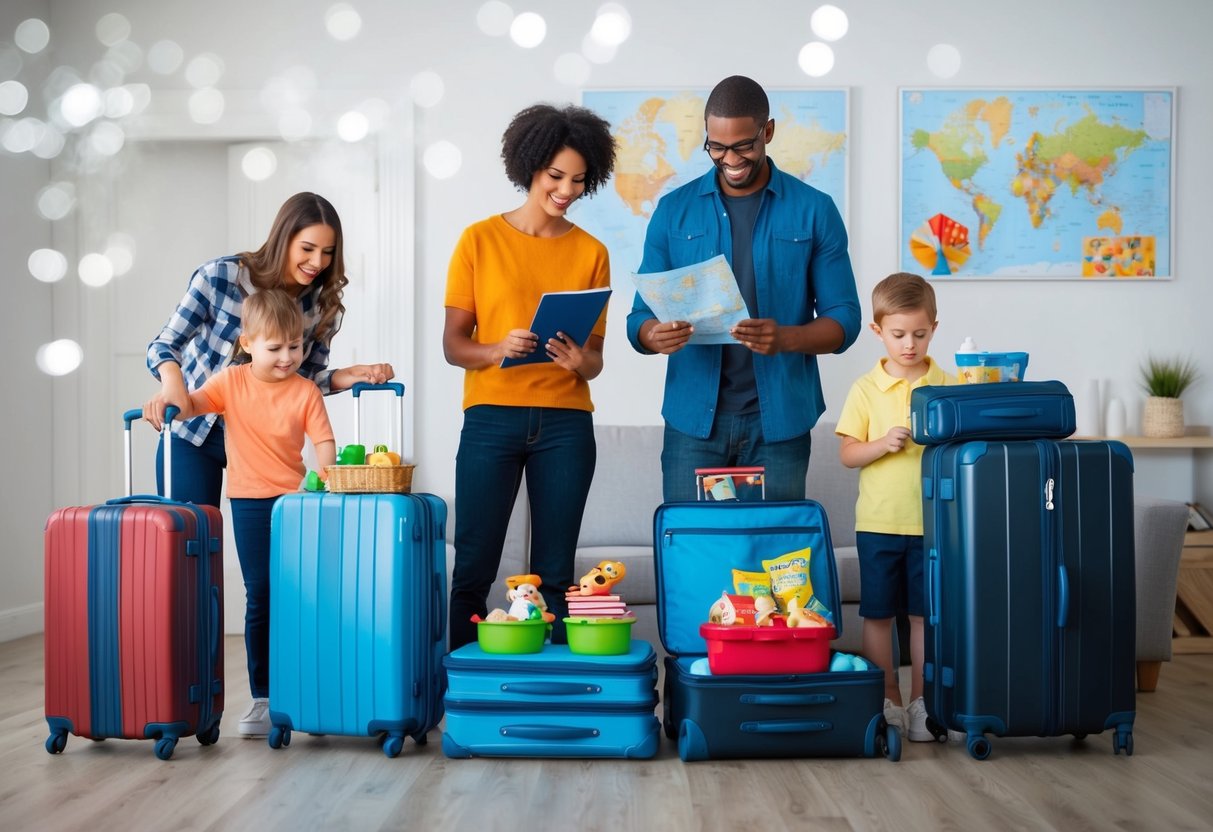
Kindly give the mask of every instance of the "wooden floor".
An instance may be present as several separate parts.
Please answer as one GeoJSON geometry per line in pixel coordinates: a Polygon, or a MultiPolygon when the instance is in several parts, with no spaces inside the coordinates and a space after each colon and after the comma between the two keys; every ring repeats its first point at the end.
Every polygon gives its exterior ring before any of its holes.
{"type": "Polygon", "coordinates": [[[64,753],[53,757],[44,751],[41,636],[0,644],[0,830],[37,830],[292,829],[414,829],[428,832],[657,829],[744,832],[940,829],[1168,830],[1213,828],[1213,655],[1182,655],[1164,666],[1157,692],[1139,695],[1133,757],[1113,756],[1109,733],[1078,741],[1067,739],[996,739],[990,760],[974,762],[960,744],[906,744],[901,763],[877,759],[681,763],[674,744],[665,740],[653,761],[449,760],[442,755],[438,730],[423,748],[408,742],[399,758],[387,759],[370,739],[294,737],[291,748],[273,751],[264,742],[237,738],[236,722],[247,703],[242,639],[227,637],[229,696],[220,743],[207,749],[183,739],[170,762],[156,760],[150,742],[114,741],[94,743],[72,736],[64,753]]]}

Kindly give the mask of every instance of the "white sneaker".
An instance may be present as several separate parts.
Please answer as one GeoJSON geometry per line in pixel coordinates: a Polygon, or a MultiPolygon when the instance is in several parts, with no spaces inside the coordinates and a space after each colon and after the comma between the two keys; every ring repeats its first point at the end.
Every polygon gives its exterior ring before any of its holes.
{"type": "Polygon", "coordinates": [[[884,699],[883,711],[887,724],[896,728],[900,736],[905,736],[907,727],[907,715],[905,709],[898,705],[893,704],[889,698],[884,699]]]}
{"type": "Polygon", "coordinates": [[[965,732],[948,729],[947,734],[948,741],[951,743],[967,743],[967,735],[965,732]]]}
{"type": "Polygon", "coordinates": [[[250,737],[262,737],[267,736],[272,726],[269,715],[268,698],[254,698],[248,710],[239,722],[238,731],[240,735],[250,737]]]}
{"type": "Polygon", "coordinates": [[[936,742],[936,737],[927,727],[927,713],[924,700],[921,696],[912,701],[906,710],[908,724],[907,731],[907,738],[913,742],[936,742]]]}

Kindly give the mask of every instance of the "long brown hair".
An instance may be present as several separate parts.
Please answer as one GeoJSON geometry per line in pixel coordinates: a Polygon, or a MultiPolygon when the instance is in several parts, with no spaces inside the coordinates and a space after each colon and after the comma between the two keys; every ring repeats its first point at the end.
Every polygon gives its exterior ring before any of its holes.
{"type": "Polygon", "coordinates": [[[301,229],[316,225],[327,225],[335,231],[335,245],[331,264],[315,279],[320,288],[316,305],[321,314],[313,336],[315,341],[327,344],[338,329],[337,317],[346,311],[342,303],[343,288],[349,283],[345,273],[343,250],[343,234],[340,219],[335,209],[329,201],[315,193],[301,192],[292,196],[283,203],[274,221],[266,241],[255,252],[244,252],[239,257],[249,270],[252,282],[259,290],[282,288],[290,242],[301,229]]]}

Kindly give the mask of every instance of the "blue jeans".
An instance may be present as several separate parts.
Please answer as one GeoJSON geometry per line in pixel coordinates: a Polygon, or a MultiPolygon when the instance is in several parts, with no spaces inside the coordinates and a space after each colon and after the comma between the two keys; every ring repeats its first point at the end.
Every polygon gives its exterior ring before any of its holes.
{"type": "MultiPolygon", "coordinates": [[[[525,472],[530,508],[530,571],[542,578],[541,592],[556,620],[553,627],[553,643],[563,643],[567,588],[573,584],[574,557],[586,501],[596,463],[596,449],[591,412],[580,410],[479,405],[466,409],[456,464],[455,561],[451,589],[449,641],[452,650],[477,639],[477,626],[469,620],[473,614],[486,615],[488,595],[499,568],[509,519],[525,472]]],[[[507,599],[499,598],[493,606],[508,607],[507,599]]]]}
{"type": "Polygon", "coordinates": [[[663,492],[665,502],[697,500],[695,469],[703,467],[738,467],[765,466],[765,498],[772,501],[805,499],[806,478],[811,447],[811,433],[776,443],[764,442],[760,413],[749,414],[720,413],[715,417],[711,433],[707,439],[699,439],[683,433],[666,424],[662,454],[663,492]]]}
{"type": "Polygon", "coordinates": [[[248,670],[251,695],[255,698],[267,698],[269,694],[269,626],[271,511],[277,497],[265,498],[234,498],[230,500],[233,522],[233,529],[246,592],[245,638],[248,670]]]}
{"type": "MultiPolygon", "coordinates": [[[[226,465],[224,434],[221,422],[217,422],[205,439],[202,446],[195,446],[188,441],[176,436],[172,437],[172,499],[179,501],[219,507],[222,490],[223,472],[226,465]]],[[[156,462],[157,494],[164,496],[163,459],[163,447],[164,437],[162,433],[158,444],[156,462]]]]}

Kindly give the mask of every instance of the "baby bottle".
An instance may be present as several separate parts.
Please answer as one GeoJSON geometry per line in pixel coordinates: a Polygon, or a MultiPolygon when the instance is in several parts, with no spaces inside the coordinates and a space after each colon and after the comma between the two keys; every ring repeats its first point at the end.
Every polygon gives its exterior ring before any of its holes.
{"type": "Polygon", "coordinates": [[[956,352],[955,357],[959,382],[963,384],[970,383],[981,383],[984,379],[984,368],[980,365],[978,349],[972,337],[966,336],[956,352]]]}

